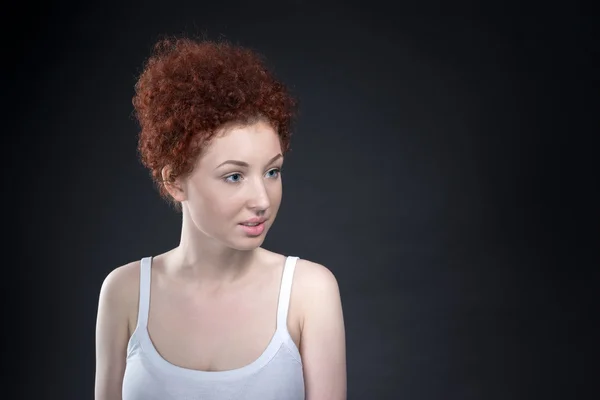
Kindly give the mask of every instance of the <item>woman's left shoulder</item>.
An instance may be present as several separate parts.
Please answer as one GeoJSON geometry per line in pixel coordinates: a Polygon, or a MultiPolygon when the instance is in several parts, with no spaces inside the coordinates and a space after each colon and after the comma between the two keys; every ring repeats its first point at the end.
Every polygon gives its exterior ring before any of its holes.
{"type": "Polygon", "coordinates": [[[337,279],[332,270],[323,264],[305,259],[299,258],[296,263],[294,278],[294,284],[302,293],[311,295],[320,293],[320,296],[326,294],[339,296],[339,289],[337,279]]]}

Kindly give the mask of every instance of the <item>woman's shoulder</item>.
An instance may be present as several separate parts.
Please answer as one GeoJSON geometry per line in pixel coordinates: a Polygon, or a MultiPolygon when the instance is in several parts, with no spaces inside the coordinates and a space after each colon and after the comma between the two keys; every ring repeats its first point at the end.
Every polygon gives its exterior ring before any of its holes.
{"type": "Polygon", "coordinates": [[[311,294],[315,291],[326,290],[337,290],[337,280],[331,269],[321,263],[307,259],[299,258],[296,263],[296,270],[294,276],[294,284],[303,292],[307,292],[311,294]]]}
{"type": "MultiPolygon", "coordinates": [[[[292,296],[296,295],[301,298],[309,296],[316,290],[337,290],[337,280],[333,273],[328,267],[321,263],[304,258],[296,255],[297,259],[294,270],[292,292],[292,296]]],[[[284,260],[288,258],[288,255],[281,254],[263,249],[265,255],[270,258],[270,264],[275,265],[282,265],[284,260]]]]}
{"type": "Polygon", "coordinates": [[[328,267],[321,263],[307,259],[299,258],[296,263],[291,294],[293,304],[297,307],[294,313],[299,322],[300,331],[302,336],[304,336],[307,319],[308,320],[318,321],[323,320],[322,326],[326,326],[328,316],[333,315],[337,315],[335,310],[338,309],[341,302],[340,292],[337,280],[334,274],[328,267]]]}
{"type": "Polygon", "coordinates": [[[116,267],[110,271],[104,279],[102,287],[114,291],[126,286],[127,287],[134,283],[139,283],[141,260],[136,260],[116,267]]]}
{"type": "Polygon", "coordinates": [[[140,270],[141,260],[135,260],[116,267],[107,274],[102,283],[100,291],[100,301],[107,304],[112,308],[117,308],[121,309],[131,305],[137,305],[139,294],[140,270]]]}
{"type": "MultiPolygon", "coordinates": [[[[306,259],[300,256],[294,256],[297,258],[294,275],[294,281],[299,280],[308,280],[317,279],[318,281],[335,279],[331,270],[323,264],[306,259]]],[[[263,249],[261,249],[268,259],[274,264],[281,265],[282,261],[291,256],[289,255],[282,254],[263,249]]]]}

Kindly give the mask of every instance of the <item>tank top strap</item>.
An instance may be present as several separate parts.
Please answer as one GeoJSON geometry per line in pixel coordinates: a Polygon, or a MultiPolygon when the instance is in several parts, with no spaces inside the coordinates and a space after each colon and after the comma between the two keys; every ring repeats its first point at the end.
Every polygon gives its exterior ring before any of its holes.
{"type": "Polygon", "coordinates": [[[148,319],[150,297],[151,275],[151,267],[152,257],[145,257],[141,259],[140,272],[139,304],[138,309],[138,319],[137,326],[144,328],[146,328],[148,319]]]}
{"type": "Polygon", "coordinates": [[[282,276],[279,296],[277,314],[277,330],[287,330],[287,318],[291,294],[293,278],[296,262],[300,258],[298,257],[288,256],[285,262],[282,276]]]}

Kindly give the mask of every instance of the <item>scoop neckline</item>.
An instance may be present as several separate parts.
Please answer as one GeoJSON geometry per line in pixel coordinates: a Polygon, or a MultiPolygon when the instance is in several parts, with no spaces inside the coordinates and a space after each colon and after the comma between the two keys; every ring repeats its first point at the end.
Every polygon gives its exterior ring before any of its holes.
{"type": "Polygon", "coordinates": [[[165,371],[179,376],[183,375],[192,378],[224,379],[231,378],[236,378],[253,373],[267,365],[271,359],[275,356],[284,343],[281,330],[277,327],[265,349],[255,360],[241,367],[226,370],[214,371],[201,370],[186,368],[175,364],[167,360],[159,353],[151,339],[147,328],[141,329],[137,329],[133,336],[137,336],[146,356],[158,367],[165,371]]]}

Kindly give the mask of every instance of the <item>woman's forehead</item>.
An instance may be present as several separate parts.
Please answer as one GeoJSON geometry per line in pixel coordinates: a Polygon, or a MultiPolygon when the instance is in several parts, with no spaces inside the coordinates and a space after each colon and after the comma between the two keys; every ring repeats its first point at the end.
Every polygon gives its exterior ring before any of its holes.
{"type": "Polygon", "coordinates": [[[230,128],[225,132],[214,137],[204,153],[202,163],[209,164],[218,164],[230,159],[244,161],[250,164],[254,162],[262,163],[281,152],[281,147],[280,138],[272,127],[265,123],[257,123],[246,126],[238,126],[230,128]]]}

